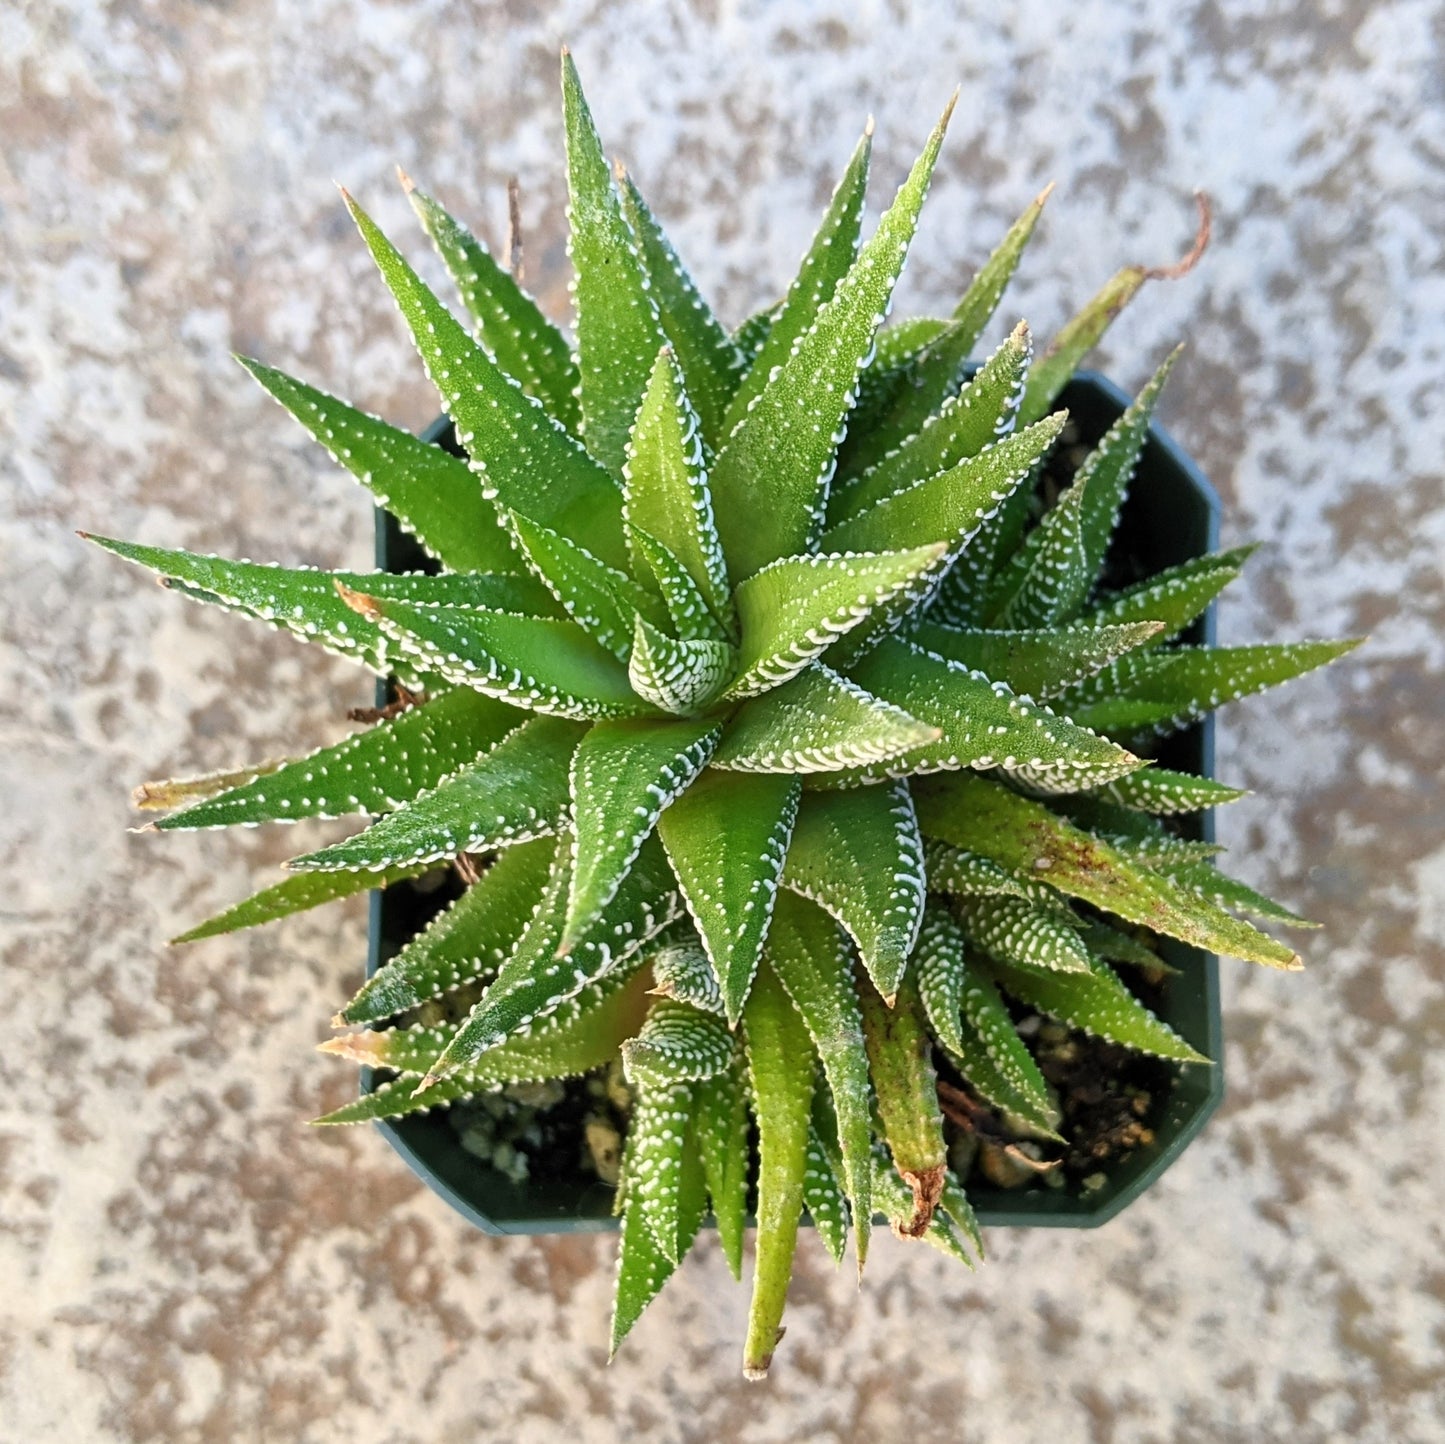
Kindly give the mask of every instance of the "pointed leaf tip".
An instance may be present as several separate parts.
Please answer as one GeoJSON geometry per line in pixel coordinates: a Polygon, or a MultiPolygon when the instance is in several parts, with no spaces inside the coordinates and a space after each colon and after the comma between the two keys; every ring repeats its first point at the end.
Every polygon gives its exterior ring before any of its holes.
{"type": "MultiPolygon", "coordinates": [[[[711,475],[723,543],[733,575],[747,579],[778,558],[806,550],[816,538],[826,511],[829,488],[865,361],[872,355],[879,322],[886,315],[913,236],[951,109],[950,105],[870,238],[835,284],[827,303],[812,309],[788,352],[771,361],[772,334],[732,404],[733,423],[711,475]],[[737,415],[739,399],[751,392],[745,409],[737,415]],[[761,477],[767,477],[766,493],[758,489],[761,477]],[[749,384],[754,376],[763,383],[754,389],[749,384]]],[[[856,180],[867,179],[862,163],[856,169],[856,180]]]]}

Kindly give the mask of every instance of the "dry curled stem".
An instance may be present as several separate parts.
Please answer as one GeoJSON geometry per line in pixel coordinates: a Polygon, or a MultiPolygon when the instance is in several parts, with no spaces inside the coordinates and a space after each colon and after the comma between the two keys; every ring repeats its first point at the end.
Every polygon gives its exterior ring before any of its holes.
{"type": "Polygon", "coordinates": [[[1176,263],[1166,266],[1141,268],[1145,279],[1169,280],[1181,278],[1193,269],[1203,255],[1209,244],[1212,232],[1212,206],[1207,194],[1201,190],[1195,192],[1195,199],[1199,214],[1198,224],[1194,241],[1188,253],[1176,263]]]}

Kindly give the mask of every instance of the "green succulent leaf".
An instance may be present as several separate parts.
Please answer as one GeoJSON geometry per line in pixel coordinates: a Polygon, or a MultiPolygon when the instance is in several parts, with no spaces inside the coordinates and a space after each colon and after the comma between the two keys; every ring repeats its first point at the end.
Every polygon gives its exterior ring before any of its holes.
{"type": "Polygon", "coordinates": [[[1139,860],[1153,865],[1161,859],[1171,857],[1194,859],[1212,857],[1224,849],[1215,843],[1185,838],[1172,831],[1158,818],[1142,811],[1120,806],[1096,794],[1075,796],[1061,802],[1056,809],[1063,816],[1094,833],[1139,860]]]}
{"type": "Polygon", "coordinates": [[[382,1082],[350,1103],[313,1120],[314,1126],[336,1126],[353,1125],[412,1115],[424,1115],[433,1109],[472,1097],[477,1086],[468,1079],[455,1078],[431,1085],[422,1092],[415,1091],[415,1077],[402,1077],[382,1082]]]}
{"type": "Polygon", "coordinates": [[[839,447],[837,468],[832,487],[849,484],[861,470],[870,468],[883,451],[874,449],[871,440],[874,431],[887,422],[909,375],[909,368],[921,357],[925,350],[951,326],[950,320],[936,317],[910,317],[888,323],[877,332],[872,360],[861,372],[856,390],[856,400],[848,419],[848,432],[839,447]]]}
{"type": "Polygon", "coordinates": [[[735,1057],[732,1065],[696,1086],[695,1126],[706,1181],[724,1257],[734,1278],[740,1280],[746,1215],[747,1187],[752,1157],[749,1137],[748,1094],[743,1060],[735,1057]]]}
{"type": "Polygon", "coordinates": [[[1002,627],[1021,628],[1048,626],[1071,621],[1078,615],[1101,572],[1107,547],[1149,430],[1152,414],[1163,386],[1179,354],[1178,349],[1167,358],[1137,398],[1075,472],[1073,481],[1003,569],[989,603],[993,620],[1002,627]]]}
{"type": "Polygon", "coordinates": [[[940,1199],[946,1170],[946,1151],[929,1036],[916,989],[905,979],[891,1008],[864,977],[857,981],[867,1048],[882,1133],[898,1173],[913,1193],[912,1215],[896,1225],[903,1236],[918,1237],[925,1233],[940,1199]]]}
{"type": "Polygon", "coordinates": [[[1235,579],[1254,547],[1243,547],[1230,551],[1212,554],[1168,568],[1092,607],[1081,616],[1081,624],[1092,626],[1127,624],[1149,619],[1163,623],[1163,628],[1153,640],[1153,646],[1170,640],[1200,616],[1227,584],[1235,579]]]}
{"type": "Polygon", "coordinates": [[[692,941],[680,941],[660,948],[651,958],[655,981],[654,994],[693,1006],[706,1012],[722,1015],[724,1010],[716,976],[704,950],[692,941]]]}
{"type": "Polygon", "coordinates": [[[931,1221],[922,1239],[949,1257],[958,1260],[971,1270],[975,1268],[974,1262],[959,1237],[951,1216],[940,1208],[931,1221]]]}
{"type": "Polygon", "coordinates": [[[879,330],[875,339],[874,361],[865,371],[862,386],[881,380],[896,382],[899,378],[897,373],[920,354],[932,342],[953,323],[948,319],[936,317],[908,317],[891,322],[879,330]]]}
{"type": "Polygon", "coordinates": [[[625,468],[626,514],[637,570],[655,567],[644,540],[660,542],[684,568],[712,616],[721,620],[729,615],[729,581],[704,464],[702,432],[671,349],[665,349],[656,356],[630,438],[625,468]]]}
{"type": "Polygon", "coordinates": [[[384,887],[393,882],[414,877],[428,870],[433,864],[412,862],[368,873],[308,873],[295,875],[262,890],[170,940],[172,945],[184,944],[264,924],[371,889],[384,887]]]}
{"type": "Polygon", "coordinates": [[[1120,805],[1153,814],[1165,816],[1191,812],[1237,800],[1247,795],[1246,790],[1235,788],[1211,779],[1152,766],[1119,778],[1099,789],[1097,795],[1120,805]]]}
{"type": "Polygon", "coordinates": [[[579,994],[528,1034],[515,1036],[456,1075],[417,1088],[418,1070],[426,1066],[423,1059],[435,1044],[438,1030],[356,1033],[321,1044],[322,1050],[365,1064],[390,1068],[402,1060],[410,1066],[403,1075],[316,1121],[321,1124],[350,1124],[408,1115],[501,1087],[506,1083],[581,1076],[605,1064],[640,1024],[647,1005],[646,971],[619,971],[579,994]]]}
{"type": "Polygon", "coordinates": [[[359,813],[376,816],[400,807],[498,743],[527,717],[516,709],[474,692],[461,689],[446,692],[328,747],[287,763],[269,773],[157,822],[158,829],[208,828],[273,821],[289,822],[311,817],[342,817],[359,813]]]}
{"type": "Polygon", "coordinates": [[[584,735],[574,755],[571,770],[573,824],[577,840],[562,945],[565,950],[591,926],[614,895],[663,810],[692,782],[708,761],[722,730],[721,724],[704,719],[669,721],[633,720],[598,723],[584,735]]]}
{"type": "Polygon", "coordinates": [[[1070,907],[1064,897],[1049,886],[1030,877],[1023,877],[978,854],[929,838],[924,845],[928,886],[934,891],[962,897],[1010,897],[1022,899],[1038,907],[1071,916],[1070,907]]]}
{"type": "Polygon", "coordinates": [[[1013,692],[1043,701],[1096,672],[1118,656],[1148,644],[1162,630],[1162,622],[1143,621],[1122,625],[1094,627],[1074,626],[1017,631],[951,627],[925,620],[910,628],[907,639],[931,652],[1006,684],[1013,692]]]}
{"type": "Polygon", "coordinates": [[[1194,722],[1218,706],[1290,680],[1342,656],[1359,644],[1355,639],[1232,647],[1183,647],[1122,657],[1099,673],[1063,693],[1060,704],[1083,725],[1114,733],[1134,733],[1149,729],[1164,734],[1194,722]]]}
{"type": "Polygon", "coordinates": [[[951,109],[952,102],[894,201],[827,303],[729,433],[717,457],[711,479],[725,551],[733,577],[746,579],[775,559],[803,551],[814,538],[823,515],[837,443],[851,405],[857,379],[904,262],[951,109]],[[766,477],[765,499],[758,487],[766,477]]]}
{"type": "Polygon", "coordinates": [[[977,1217],[958,1179],[953,1172],[948,1171],[946,1178],[941,1205],[943,1211],[964,1234],[980,1260],[984,1257],[985,1251],[977,1217]]]}
{"type": "Polygon", "coordinates": [[[819,545],[832,550],[867,550],[890,546],[916,546],[945,541],[951,555],[957,555],[1032,471],[1035,462],[1049,449],[1061,430],[1067,416],[1061,412],[1021,432],[1009,435],[981,453],[886,497],[825,532],[819,545]]]}
{"type": "Polygon", "coordinates": [[[1069,974],[990,965],[988,969],[1005,990],[1029,1006],[1073,1028],[1138,1051],[1180,1062],[1205,1062],[1209,1061],[1136,999],[1106,964],[1095,961],[1087,973],[1069,974]]]}
{"type": "MultiPolygon", "coordinates": [[[[625,1022],[634,1033],[644,1022],[649,1006],[638,960],[612,971],[565,1001],[523,1034],[532,1047],[501,1047],[479,1058],[471,1069],[456,1070],[451,1076],[465,1077],[474,1092],[487,1091],[511,1082],[538,1081],[549,1076],[575,1076],[609,1060],[602,1040],[614,1055],[626,1038],[617,1036],[625,1022]],[[568,1070],[554,1075],[547,1070],[560,1061],[568,1070]]],[[[368,1066],[390,1070],[416,1081],[426,1078],[430,1087],[434,1065],[456,1038],[460,1024],[451,1022],[356,1031],[339,1035],[320,1045],[318,1050],[368,1066]]]]}
{"type": "Polygon", "coordinates": [[[626,1179],[628,1202],[635,1201],[658,1249],[671,1264],[680,1263],[685,1235],[681,1177],[685,1152],[697,1147],[691,1136],[691,1121],[694,1108],[694,1086],[688,1082],[648,1083],[639,1089],[629,1122],[626,1179]]]}
{"type": "Polygon", "coordinates": [[[732,338],[744,356],[749,368],[756,358],[770,331],[774,319],[783,303],[777,302],[752,314],[732,332],[732,338]]]}
{"type": "Polygon", "coordinates": [[[971,350],[994,314],[1032,236],[1044,206],[1052,190],[1051,184],[1021,214],[977,273],[953,312],[953,321],[971,338],[964,352],[971,350]]]}
{"type": "Polygon", "coordinates": [[[1152,420],[1161,392],[1182,352],[1182,347],[1176,347],[1157,369],[1135,399],[1078,468],[1072,486],[1080,488],[1083,498],[1080,510],[1081,537],[1090,589],[1101,576],[1109,543],[1116,531],[1124,501],[1148,437],[1152,420]]]}
{"type": "Polygon", "coordinates": [[[800,672],[805,666],[879,607],[916,587],[917,580],[944,556],[945,547],[935,542],[904,551],[849,554],[819,554],[784,558],[770,564],[738,586],[734,598],[742,634],[737,673],[726,694],[729,698],[745,698],[778,686],[800,672]]]}
{"type": "Polygon", "coordinates": [[[956,903],[968,938],[989,956],[1014,966],[1073,973],[1087,973],[1092,961],[1069,917],[1017,897],[996,896],[962,899],[956,903]]]}
{"type": "Polygon", "coordinates": [[[685,1142],[676,1179],[676,1212],[678,1218],[676,1260],[662,1252],[644,1215],[642,1201],[635,1190],[630,1192],[623,1212],[615,1302],[609,1353],[612,1358],[643,1311],[675,1271],[678,1262],[688,1251],[706,1213],[707,1193],[702,1163],[695,1143],[690,1138],[685,1142]]]}
{"type": "Polygon", "coordinates": [[[1057,809],[1061,814],[1142,863],[1157,868],[1170,863],[1182,864],[1213,858],[1225,849],[1211,841],[1184,838],[1168,830],[1158,818],[1143,811],[1121,806],[1096,795],[1079,795],[1066,800],[1057,809]]]}
{"type": "MultiPolygon", "coordinates": [[[[505,848],[474,884],[369,978],[334,1021],[353,1025],[373,1023],[406,1011],[461,985],[493,975],[518,942],[542,894],[550,872],[556,845],[545,838],[505,848]]],[[[348,876],[344,874],[320,874],[305,877],[348,876]]]]}
{"type": "MultiPolygon", "coordinates": [[[[961,375],[986,325],[992,317],[1035,226],[1048,194],[1046,190],[1020,217],[978,273],[954,312],[951,321],[901,368],[890,390],[891,405],[863,431],[858,446],[848,448],[849,470],[863,470],[918,433],[955,393],[961,375]]],[[[1009,428],[1022,397],[1022,371],[1009,405],[1009,428]]],[[[1013,341],[1018,342],[1021,333],[1015,330],[1013,341]]],[[[1027,347],[1026,327],[1022,339],[1027,347]]]]}
{"type": "Polygon", "coordinates": [[[1107,962],[1122,962],[1145,968],[1158,974],[1178,974],[1181,970],[1165,962],[1146,940],[1147,934],[1142,937],[1136,933],[1119,929],[1097,921],[1091,921],[1084,926],[1079,936],[1092,955],[1107,962]]]}
{"type": "Polygon", "coordinates": [[[846,1248],[848,1213],[844,1193],[826,1149],[815,1128],[809,1128],[803,1180],[803,1204],[811,1218],[821,1240],[835,1264],[841,1264],[846,1248]]]}
{"type": "Polygon", "coordinates": [[[835,1114],[837,1140],[855,1222],[859,1271],[866,1261],[872,1218],[870,1151],[872,1134],[869,1065],[863,1036],[861,1008],[853,986],[851,956],[836,924],[823,910],[799,896],[784,894],[779,898],[768,940],[768,961],[804,1023],[821,1060],[835,1114]]]}
{"type": "Polygon", "coordinates": [[[1026,538],[1014,557],[997,578],[985,611],[992,625],[1009,630],[1043,628],[1066,622],[1080,610],[1092,581],[1083,536],[1083,509],[1085,492],[1076,479],[1026,538]]]}
{"type": "Polygon", "coordinates": [[[732,716],[711,765],[734,770],[797,773],[828,772],[882,762],[937,739],[940,730],[911,718],[905,711],[872,695],[816,660],[783,685],[748,700],[732,716]]]}
{"type": "Polygon", "coordinates": [[[636,618],[641,615],[654,622],[665,621],[667,614],[652,595],[624,573],[610,567],[561,534],[513,512],[507,515],[528,562],[573,620],[598,643],[626,665],[631,652],[636,618]]]}
{"type": "Polygon", "coordinates": [[[722,435],[725,413],[748,364],[743,352],[713,314],[629,175],[618,169],[622,201],[650,283],[651,293],[659,310],[662,327],[687,379],[687,392],[697,410],[704,439],[715,446],[722,435]]]}
{"type": "Polygon", "coordinates": [[[1208,950],[1291,970],[1302,966],[1293,950],[1203,900],[1054,814],[1045,804],[1015,794],[994,782],[957,772],[918,784],[914,793],[923,833],[985,856],[1022,875],[1047,878],[1051,886],[1124,919],[1208,950]]]}
{"type": "Polygon", "coordinates": [[[847,477],[882,464],[931,423],[938,421],[941,410],[957,398],[959,387],[967,373],[972,345],[963,328],[952,323],[901,365],[892,377],[880,378],[882,394],[872,405],[877,415],[859,419],[853,442],[841,448],[839,470],[847,477]]]}
{"type": "Polygon", "coordinates": [[[846,779],[896,776],[947,769],[1003,767],[1053,791],[1074,791],[1104,783],[1139,766],[1139,759],[1117,745],[1031,701],[1014,696],[1007,687],[965,667],[900,640],[887,637],[851,668],[851,675],[861,686],[941,730],[941,738],[895,760],[860,770],[846,779]]]}
{"type": "Polygon", "coordinates": [[[736,1024],[755,974],[776,897],[779,877],[798,809],[800,785],[796,777],[709,771],[690,787],[659,817],[658,831],[699,934],[716,973],[729,1023],[736,1024]]]}
{"type": "Polygon", "coordinates": [[[250,375],[326,449],[332,460],[353,474],[373,495],[377,504],[391,512],[431,555],[455,572],[506,573],[520,569],[494,506],[485,497],[478,479],[463,460],[282,372],[246,357],[237,358],[250,375]]]}
{"type": "Polygon", "coordinates": [[[388,815],[347,840],[293,860],[288,866],[299,872],[380,871],[403,865],[417,865],[522,842],[558,831],[569,804],[567,780],[570,760],[584,729],[578,724],[552,718],[535,718],[523,724],[489,752],[451,774],[400,811],[388,815]]]}
{"type": "Polygon", "coordinates": [[[1022,322],[965,387],[941,406],[940,410],[891,447],[878,451],[878,461],[834,487],[829,503],[829,524],[837,525],[888,498],[975,457],[1011,433],[1031,354],[1031,343],[1027,326],[1022,322]]]}
{"type": "Polygon", "coordinates": [[[572,435],[493,361],[431,292],[361,208],[345,196],[350,211],[407,324],[419,354],[489,499],[575,538],[585,538],[589,549],[612,565],[626,563],[621,524],[621,491],[606,470],[593,460],[572,435]]]}
{"type": "Polygon", "coordinates": [[[1176,882],[1219,906],[1251,915],[1264,921],[1286,926],[1314,928],[1320,925],[1297,914],[1240,881],[1219,872],[1216,867],[1206,861],[1186,860],[1175,862],[1167,861],[1156,865],[1176,882]]]}
{"type": "Polygon", "coordinates": [[[887,999],[895,994],[916,940],[923,911],[926,882],[922,846],[908,785],[899,782],[835,792],[805,794],[783,873],[783,885],[820,905],[842,925],[856,944],[868,975],[887,999]]]}
{"type": "Polygon", "coordinates": [[[585,988],[623,965],[679,916],[679,904],[661,849],[653,842],[644,846],[616,893],[591,928],[564,955],[559,956],[571,870],[571,840],[564,838],[559,843],[552,871],[538,908],[509,957],[431,1070],[439,1078],[465,1068],[515,1034],[524,1033],[585,988]]]}
{"type": "Polygon", "coordinates": [[[397,649],[422,669],[525,709],[561,717],[589,720],[642,714],[652,710],[629,686],[627,670],[576,622],[472,608],[416,605],[345,588],[341,595],[356,614],[375,624],[397,649]]]}
{"type": "Polygon", "coordinates": [[[930,620],[965,630],[981,625],[987,614],[987,599],[1006,560],[1016,553],[1030,526],[1047,458],[1041,454],[1016,486],[980,524],[937,591],[930,608],[930,620]]]}
{"type": "Polygon", "coordinates": [[[784,300],[749,319],[736,337],[744,351],[753,350],[753,359],[735,393],[726,414],[724,431],[732,431],[767,385],[774,371],[788,360],[800,340],[813,328],[819,312],[831,299],[857,256],[868,180],[872,138],[871,122],[854,150],[815,235],[784,300]]]}
{"type": "MultiPolygon", "coordinates": [[[[644,576],[650,574],[656,583],[670,617],[674,635],[685,640],[724,643],[732,641],[729,628],[714,614],[700,589],[675,553],[663,543],[634,525],[629,527],[629,539],[639,560],[639,568],[644,576]]],[[[730,598],[724,616],[732,617],[730,598]]]]}
{"type": "Polygon", "coordinates": [[[403,183],[413,207],[433,243],[475,325],[477,337],[502,370],[570,432],[577,433],[581,420],[577,397],[579,376],[565,336],[543,313],[537,303],[494,258],[485,246],[438,202],[403,176],[403,183]]]}
{"type": "Polygon", "coordinates": [[[653,1005],[638,1035],[623,1043],[621,1051],[626,1077],[645,1091],[708,1080],[728,1068],[734,1056],[734,1036],[720,1017],[684,1003],[661,999],[653,1005]]]}
{"type": "Polygon", "coordinates": [[[757,1253],[744,1356],[744,1374],[751,1379],[765,1378],[778,1341],[802,1208],[814,1083],[814,1054],[804,1022],[769,967],[763,965],[749,995],[744,1016],[746,1050],[758,1133],[757,1253]]]}
{"type": "Polygon", "coordinates": [[[347,606],[338,592],[338,585],[390,600],[412,601],[429,606],[509,607],[526,612],[538,604],[548,612],[554,606],[548,594],[529,578],[509,575],[443,575],[338,572],[237,561],[126,542],[82,533],[86,539],[114,554],[157,572],[164,584],[192,600],[209,603],[258,619],[385,675],[397,660],[379,628],[347,606]]]}
{"type": "Polygon", "coordinates": [[[964,985],[966,941],[962,927],[945,907],[929,907],[926,912],[912,960],[918,994],[932,1031],[944,1048],[956,1052],[961,1051],[961,998],[964,985]]]}
{"type": "Polygon", "coordinates": [[[678,716],[688,716],[708,704],[722,690],[734,668],[734,650],[728,643],[709,640],[678,640],[652,626],[639,616],[636,620],[628,675],[631,688],[639,698],[659,709],[678,716]]]}
{"type": "Polygon", "coordinates": [[[574,268],[575,328],[578,342],[583,433],[589,452],[612,474],[621,477],[629,434],[658,351],[667,341],[649,279],[633,233],[628,224],[571,57],[563,51],[562,72],[568,177],[570,235],[569,252],[574,268]]]}
{"type": "Polygon", "coordinates": [[[1047,1136],[1056,1137],[1061,1115],[1048,1085],[1026,1044],[1019,1036],[1007,1006],[992,979],[975,964],[966,960],[960,994],[961,1016],[956,1044],[945,1044],[946,1054],[968,1084],[991,1104],[1047,1136]]]}
{"type": "Polygon", "coordinates": [[[1094,347],[1148,278],[1146,268],[1130,265],[1117,271],[1052,340],[1032,370],[1021,409],[1020,423],[1027,425],[1047,413],[1084,358],[1094,347]]]}

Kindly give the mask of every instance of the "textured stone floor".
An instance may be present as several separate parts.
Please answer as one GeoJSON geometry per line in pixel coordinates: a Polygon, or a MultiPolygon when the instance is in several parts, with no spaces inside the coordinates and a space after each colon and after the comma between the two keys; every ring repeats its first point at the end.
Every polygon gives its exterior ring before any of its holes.
{"type": "Polygon", "coordinates": [[[800,1441],[1439,1441],[1445,1438],[1445,1152],[1441,1148],[1445,1005],[1445,509],[1441,476],[1445,120],[1440,9],[1428,0],[1084,3],[564,3],[9,0],[0,10],[0,724],[4,1083],[0,1098],[0,1440],[331,1441],[402,1444],[446,1438],[800,1441]],[[725,313],[738,318],[780,287],[867,112],[878,115],[877,197],[892,187],[952,86],[963,95],[899,309],[944,308],[1012,216],[1049,179],[1060,183],[1009,311],[1048,331],[1122,260],[1166,261],[1188,242],[1195,185],[1216,198],[1216,245],[1194,276],[1146,291],[1103,357],[1123,383],[1138,384],[1177,337],[1191,340],[1163,410],[1228,500],[1227,537],[1267,543],[1222,619],[1229,640],[1369,631],[1372,643],[1336,670],[1225,714],[1221,772],[1256,791],[1221,820],[1238,871],[1324,922],[1303,977],[1225,968],[1231,1097],[1205,1136],[1153,1195],[1097,1235],[995,1232],[990,1266],[972,1278],[930,1253],[881,1244],[863,1296],[807,1248],[772,1382],[746,1387],[736,1368],[745,1300],[710,1247],[689,1263],[610,1369],[603,1367],[611,1240],[485,1240],[451,1217],[371,1134],[317,1137],[303,1121],[348,1091],[346,1071],[308,1051],[359,970],[363,925],[357,908],[171,954],[161,940],[246,891],[297,838],[131,836],[126,791],[137,779],[279,753],[335,738],[367,685],[341,666],[304,667],[300,647],[180,603],[74,539],[72,526],[290,562],[366,564],[371,521],[360,499],[227,357],[249,351],[416,425],[434,404],[331,187],[342,179],[400,234],[414,234],[389,169],[398,160],[499,238],[507,174],[523,177],[532,275],[555,314],[566,313],[556,46],[573,44],[610,146],[627,158],[725,313]]]}

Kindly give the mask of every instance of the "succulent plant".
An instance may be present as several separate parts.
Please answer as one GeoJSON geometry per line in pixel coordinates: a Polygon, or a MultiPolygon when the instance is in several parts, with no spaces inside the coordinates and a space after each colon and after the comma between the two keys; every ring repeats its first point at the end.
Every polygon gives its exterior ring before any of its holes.
{"type": "Polygon", "coordinates": [[[346,202],[452,419],[464,460],[254,360],[246,368],[423,544],[437,575],[295,570],[92,538],[188,597],[258,618],[398,682],[398,699],[352,737],[302,758],[141,789],[165,830],[362,815],[375,820],[352,838],[293,859],[288,877],[186,934],[189,940],[259,923],[456,862],[471,886],[351,998],[328,1050],[395,1076],[321,1121],[348,1124],[449,1104],[523,1082],[580,1076],[622,1060],[631,1100],[618,1200],[621,1238],[613,1348],[678,1265],[710,1209],[735,1276],[750,1210],[758,1231],[744,1370],[765,1374],[776,1344],[803,1211],[837,1260],[851,1225],[861,1271],[875,1213],[967,1262],[981,1247],[973,1213],[946,1154],[935,1059],[1025,1133],[1057,1138],[1058,1104],[1016,1025],[1019,1004],[1084,1032],[1187,1065],[1205,1060],[1138,1000],[1113,965],[1158,962],[1146,940],[1161,934],[1276,968],[1300,966],[1294,950],[1242,920],[1303,921],[1214,868],[1212,847],[1182,838],[1167,819],[1240,796],[1235,788],[1149,763],[1149,739],[1337,656],[1348,642],[1217,648],[1177,640],[1241,568],[1248,549],[1212,555],[1123,586],[1107,572],[1110,539],[1173,356],[1063,485],[1045,470],[1067,421],[1051,404],[1146,271],[1122,270],[1037,360],[1022,324],[977,368],[968,361],[1037,222],[1044,196],[1024,211],[949,317],[884,325],[945,131],[947,111],[869,239],[860,240],[872,126],[856,148],[787,296],[730,333],[705,303],[629,176],[609,169],[569,58],[563,79],[575,301],[575,345],[443,206],[406,182],[414,206],[459,290],[474,330],[455,319],[354,200],[346,202]]]}

